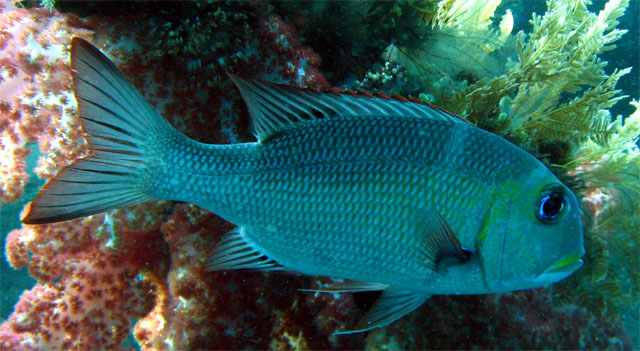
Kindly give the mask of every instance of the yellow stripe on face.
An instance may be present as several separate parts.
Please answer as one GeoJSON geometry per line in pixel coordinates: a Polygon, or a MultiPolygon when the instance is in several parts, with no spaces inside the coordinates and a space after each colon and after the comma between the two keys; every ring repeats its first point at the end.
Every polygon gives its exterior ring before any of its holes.
{"type": "Polygon", "coordinates": [[[572,264],[578,260],[581,259],[581,256],[575,253],[572,253],[567,255],[557,263],[548,269],[547,272],[551,272],[555,271],[560,270],[565,267],[572,264]]]}
{"type": "MultiPolygon", "coordinates": [[[[509,220],[508,218],[510,211],[503,209],[489,206],[489,210],[486,213],[482,221],[483,225],[482,226],[476,235],[475,241],[477,246],[480,247],[483,242],[487,239],[491,225],[497,222],[505,222],[509,220]]],[[[510,183],[506,183],[501,185],[499,189],[494,189],[491,194],[490,198],[488,200],[489,203],[493,203],[497,201],[497,199],[516,199],[516,198],[521,190],[517,184],[510,183]]]]}

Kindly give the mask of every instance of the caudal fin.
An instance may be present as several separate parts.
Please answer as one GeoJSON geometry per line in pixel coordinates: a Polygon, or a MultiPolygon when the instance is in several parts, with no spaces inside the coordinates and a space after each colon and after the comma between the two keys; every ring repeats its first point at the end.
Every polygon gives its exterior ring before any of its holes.
{"type": "Polygon", "coordinates": [[[71,50],[71,64],[73,75],[73,87],[78,105],[78,112],[81,118],[91,150],[91,156],[62,169],[57,176],[46,184],[32,203],[29,212],[22,221],[26,224],[39,224],[63,221],[99,213],[115,208],[152,199],[144,190],[144,181],[142,176],[145,166],[145,141],[150,140],[149,135],[166,133],[173,130],[169,123],[153,109],[127,80],[115,65],[111,62],[95,47],[83,39],[73,38],[71,50]]]}

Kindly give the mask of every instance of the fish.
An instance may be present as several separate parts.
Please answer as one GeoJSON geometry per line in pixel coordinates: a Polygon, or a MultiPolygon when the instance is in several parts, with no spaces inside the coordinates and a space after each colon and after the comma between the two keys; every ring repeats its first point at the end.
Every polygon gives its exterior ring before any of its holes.
{"type": "Polygon", "coordinates": [[[224,235],[205,262],[209,271],[253,270],[293,272],[304,275],[333,277],[343,282],[311,291],[338,293],[382,290],[381,295],[356,326],[335,334],[357,333],[386,326],[418,308],[433,295],[490,294],[545,286],[566,278],[582,266],[584,251],[582,222],[577,197],[543,163],[519,147],[433,105],[395,96],[334,90],[316,91],[229,75],[247,106],[255,141],[235,144],[205,144],[189,138],[172,127],[139,93],[112,62],[94,46],[81,38],[72,38],[71,53],[73,89],[91,153],[63,169],[42,188],[22,220],[23,224],[43,224],[74,219],[145,201],[161,199],[194,203],[237,226],[224,235]]]}

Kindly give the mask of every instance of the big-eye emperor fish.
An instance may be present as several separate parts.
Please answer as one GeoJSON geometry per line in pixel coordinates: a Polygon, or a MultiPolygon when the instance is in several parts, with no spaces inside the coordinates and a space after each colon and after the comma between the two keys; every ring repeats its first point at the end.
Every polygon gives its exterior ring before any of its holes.
{"type": "Polygon", "coordinates": [[[27,224],[40,224],[73,219],[148,200],[160,199],[190,202],[208,210],[237,225],[218,245],[207,261],[209,270],[287,270],[306,274],[347,279],[326,291],[341,292],[384,290],[380,298],[359,325],[343,333],[358,332],[384,326],[419,307],[433,294],[484,294],[532,288],[550,284],[567,277],[582,265],[583,235],[577,199],[540,161],[502,138],[482,130],[453,115],[429,105],[380,95],[311,91],[231,76],[247,105],[256,142],[227,145],[202,144],[178,132],[146,102],[111,61],[88,42],[74,38],[71,51],[73,87],[92,155],[61,170],[40,192],[23,221],[27,224]]]}

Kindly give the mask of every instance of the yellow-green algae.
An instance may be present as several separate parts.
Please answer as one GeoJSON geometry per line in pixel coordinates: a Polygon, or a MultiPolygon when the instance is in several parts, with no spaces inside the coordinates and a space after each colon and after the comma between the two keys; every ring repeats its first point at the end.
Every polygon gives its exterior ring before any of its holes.
{"type": "Polygon", "coordinates": [[[637,109],[631,116],[612,119],[608,109],[624,97],[615,87],[620,77],[630,72],[631,68],[615,69],[608,75],[604,69],[607,64],[599,55],[616,47],[614,43],[627,31],[616,27],[629,4],[628,0],[610,0],[598,14],[588,12],[588,0],[549,0],[545,15],[532,15],[530,33],[512,33],[513,17],[509,9],[500,16],[493,16],[501,0],[444,0],[440,1],[413,1],[410,5],[423,13],[423,41],[406,47],[395,44],[386,49],[385,59],[406,66],[408,76],[420,81],[423,95],[432,98],[436,104],[518,144],[547,163],[581,198],[585,222],[585,266],[570,278],[552,287],[560,303],[573,303],[587,307],[596,314],[615,313],[626,307],[637,308],[640,294],[640,155],[637,142],[640,131],[640,105],[636,100],[631,103],[637,109]],[[499,25],[493,24],[490,18],[500,18],[499,25]]]}

